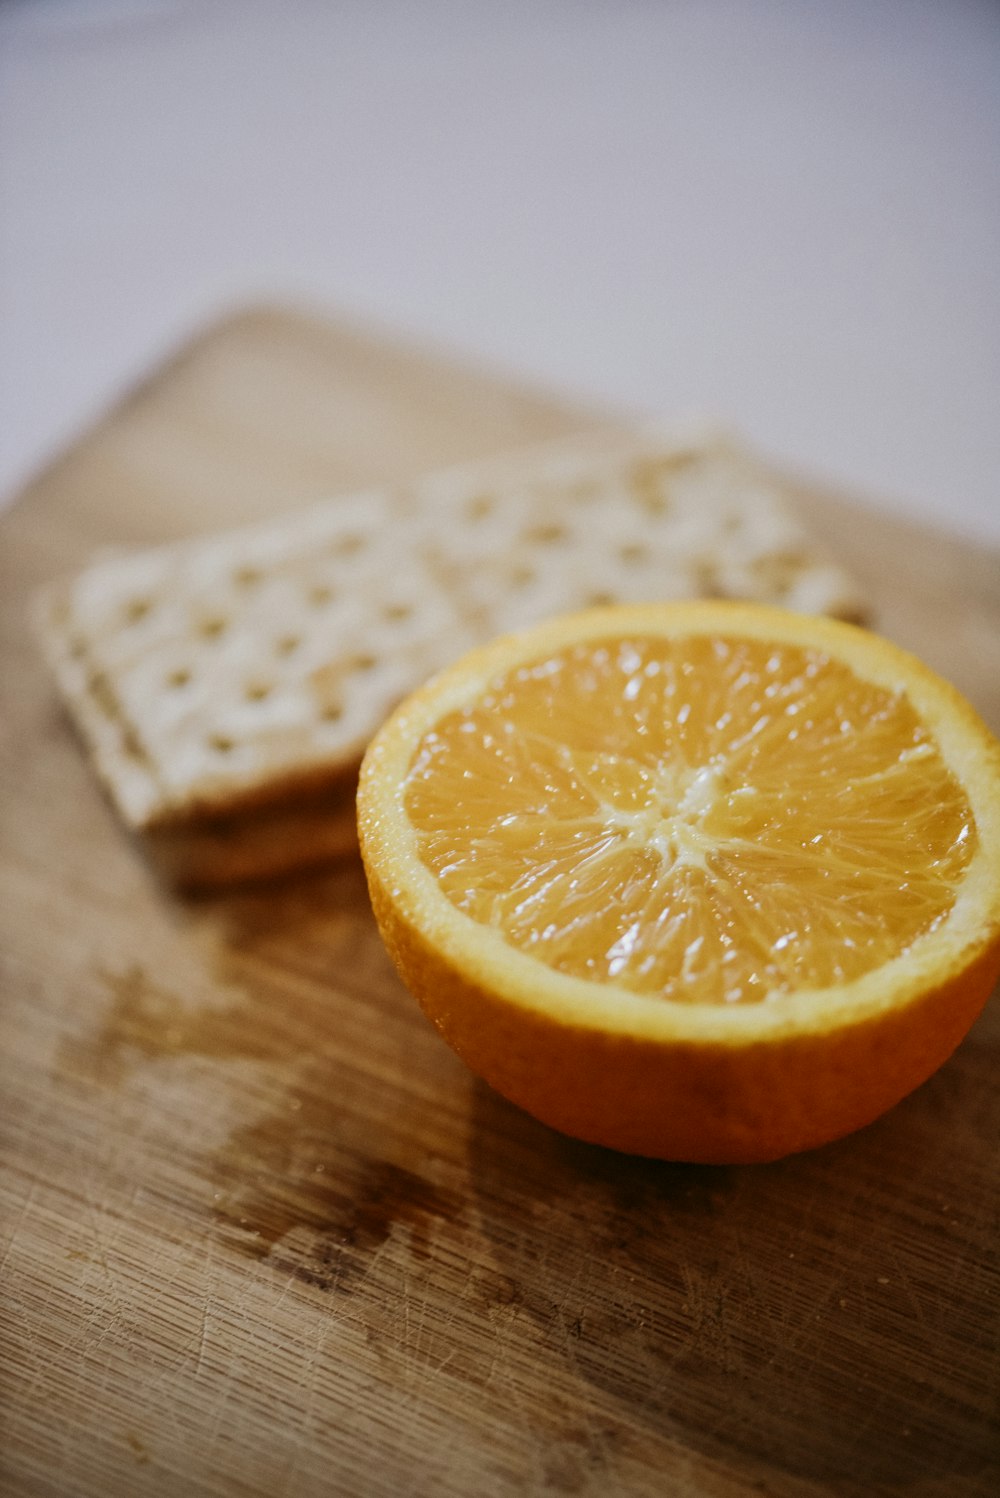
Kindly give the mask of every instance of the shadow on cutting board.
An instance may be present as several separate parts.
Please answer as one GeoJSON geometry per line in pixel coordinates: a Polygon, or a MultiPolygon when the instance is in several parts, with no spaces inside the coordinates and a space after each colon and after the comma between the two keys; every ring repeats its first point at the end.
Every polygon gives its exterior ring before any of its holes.
{"type": "Polygon", "coordinates": [[[849,1140],[775,1165],[731,1168],[673,1166],[631,1158],[558,1137],[482,1087],[477,1092],[469,1171],[483,1228],[519,1307],[538,1324],[548,1348],[617,1404],[624,1419],[760,1477],[767,1492],[780,1471],[858,1495],[968,1479],[984,1492],[1000,1474],[997,1392],[968,1376],[967,1343],[984,1350],[997,1336],[986,1309],[996,1297],[996,1214],[986,1175],[1000,1129],[994,1050],[973,1037],[967,1043],[964,1078],[947,1068],[887,1117],[849,1140]],[[964,1143],[982,1163],[983,1197],[970,1203],[948,1198],[952,1176],[943,1121],[961,1111],[964,1143]],[[900,1169],[918,1171],[925,1187],[907,1192],[911,1216],[900,1220],[895,1211],[900,1169]]]}

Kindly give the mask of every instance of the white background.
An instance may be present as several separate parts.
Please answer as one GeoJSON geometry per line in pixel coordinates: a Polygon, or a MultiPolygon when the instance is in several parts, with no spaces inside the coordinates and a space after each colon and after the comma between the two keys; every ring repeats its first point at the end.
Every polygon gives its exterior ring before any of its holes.
{"type": "Polygon", "coordinates": [[[728,420],[774,454],[894,508],[981,540],[1000,541],[1000,4],[986,0],[290,0],[8,0],[0,6],[0,489],[3,497],[202,320],[254,298],[287,300],[367,319],[553,387],[628,410],[674,415],[696,409],[728,420]]]}

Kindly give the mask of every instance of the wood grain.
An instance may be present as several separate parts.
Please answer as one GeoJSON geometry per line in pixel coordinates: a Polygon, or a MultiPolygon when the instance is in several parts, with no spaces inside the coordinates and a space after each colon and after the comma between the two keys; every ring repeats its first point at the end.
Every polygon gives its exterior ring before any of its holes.
{"type": "MultiPolygon", "coordinates": [[[[161,539],[278,511],[324,493],[489,453],[605,419],[384,337],[267,308],[238,315],[200,337],[42,475],[0,525],[3,687],[0,930],[3,970],[3,1492],[36,1495],[586,1494],[777,1495],[991,1494],[1000,1488],[998,1186],[1000,1024],[995,1000],[952,1063],[884,1120],[844,1143],[775,1166],[727,1171],[649,1164],[572,1143],[531,1122],[474,1081],[430,1031],[393,975],[373,927],[357,863],[225,898],[183,902],[160,889],[102,801],[43,674],[24,619],[28,591],[102,545],[161,539]]],[[[804,487],[803,509],[873,592],[881,627],[951,676],[1000,729],[1000,565],[997,558],[804,487]]]]}

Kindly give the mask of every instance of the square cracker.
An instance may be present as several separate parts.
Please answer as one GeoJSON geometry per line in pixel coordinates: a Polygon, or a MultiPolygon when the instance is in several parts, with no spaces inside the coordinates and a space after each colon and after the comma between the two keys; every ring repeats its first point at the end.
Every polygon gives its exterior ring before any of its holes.
{"type": "Polygon", "coordinates": [[[596,604],[707,596],[754,599],[812,612],[864,618],[866,605],[849,577],[817,547],[795,516],[782,483],[738,444],[714,433],[677,437],[651,428],[637,433],[582,435],[488,463],[466,465],[402,485],[333,498],[276,521],[95,562],[76,576],[49,586],[37,602],[41,639],[60,691],[119,814],[175,882],[188,886],[224,884],[330,858],[354,845],[354,778],[365,746],[391,707],[422,680],[476,643],[547,616],[596,604]]]}

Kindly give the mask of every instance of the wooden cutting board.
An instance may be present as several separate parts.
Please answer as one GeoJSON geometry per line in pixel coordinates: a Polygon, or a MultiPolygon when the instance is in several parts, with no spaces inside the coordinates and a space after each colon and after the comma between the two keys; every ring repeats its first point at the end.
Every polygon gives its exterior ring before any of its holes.
{"type": "MultiPolygon", "coordinates": [[[[642,1162],[572,1143],[537,1125],[474,1081],[425,1023],[393,974],[374,929],[357,863],[225,897],[184,902],[159,888],[102,800],[42,671],[24,620],[29,590],[104,545],[153,541],[279,511],[320,495],[596,424],[597,415],[380,337],[263,309],[208,330],[42,475],[0,524],[3,682],[0,914],[3,970],[3,1492],[36,1495],[601,1495],[962,1495],[1000,1492],[998,1186],[1000,1011],[995,1001],[952,1062],[883,1121],[841,1144],[769,1167],[712,1170],[642,1162]]],[[[881,627],[951,676],[1000,729],[1000,560],[833,497],[802,492],[804,512],[871,590],[881,627]]]]}

